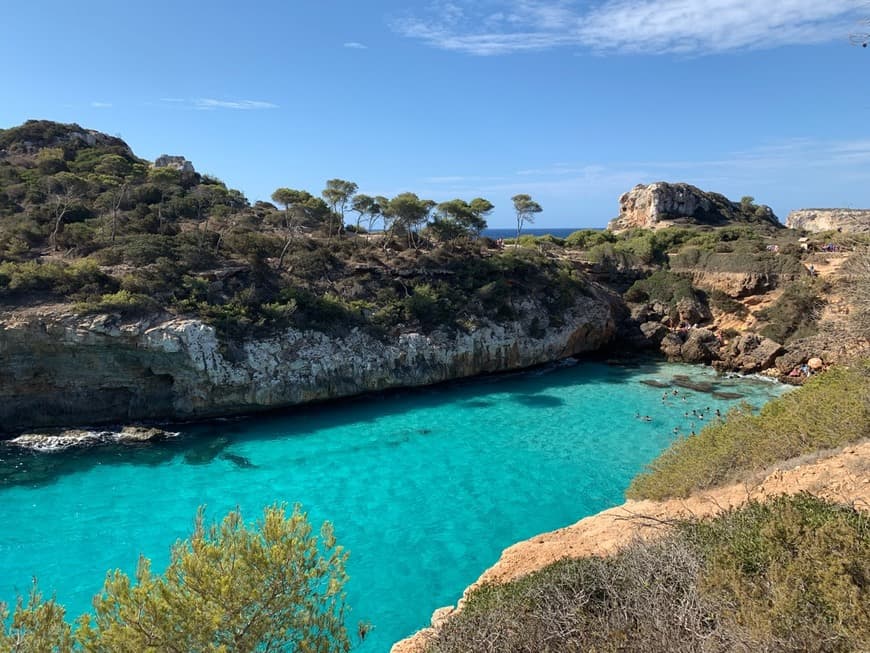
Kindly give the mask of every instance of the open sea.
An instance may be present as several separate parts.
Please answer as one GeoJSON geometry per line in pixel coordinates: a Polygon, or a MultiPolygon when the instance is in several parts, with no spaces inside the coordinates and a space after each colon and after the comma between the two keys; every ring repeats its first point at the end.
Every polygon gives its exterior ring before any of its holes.
{"type": "Polygon", "coordinates": [[[350,550],[348,595],[352,633],[358,620],[368,620],[375,627],[358,652],[388,651],[393,642],[426,625],[434,608],[455,603],[464,589],[511,544],[621,503],[629,480],[674,439],[674,427],[684,434],[703,425],[685,417],[685,412],[726,410],[735,402],[680,388],[677,397],[640,382],[645,379],[671,380],[677,373],[716,383],[717,389],[739,394],[758,407],[785,388],[762,380],[717,378],[706,368],[656,363],[622,366],[583,362],[320,405],[267,416],[186,426],[173,441],[142,447],[117,446],[34,455],[0,443],[0,601],[14,602],[15,593],[26,593],[34,576],[46,596],[55,593],[72,618],[88,609],[108,569],[120,568],[133,575],[139,554],[153,558],[155,572],[164,568],[171,543],[190,534],[197,505],[206,504],[208,517],[217,518],[238,505],[251,522],[272,502],[302,503],[315,525],[330,519],[340,543],[350,550]]]}
{"type": "MultiPolygon", "coordinates": [[[[551,235],[558,238],[565,238],[576,231],[585,229],[590,231],[590,228],[584,228],[579,227],[575,228],[523,228],[522,235],[542,236],[547,235],[551,235]]],[[[482,235],[493,239],[504,238],[516,238],[516,230],[509,228],[488,228],[483,230],[482,235]]]]}

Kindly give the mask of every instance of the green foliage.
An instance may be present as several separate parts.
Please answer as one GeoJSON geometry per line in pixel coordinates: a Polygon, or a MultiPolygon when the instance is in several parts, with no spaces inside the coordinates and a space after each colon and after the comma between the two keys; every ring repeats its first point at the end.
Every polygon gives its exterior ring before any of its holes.
{"type": "Polygon", "coordinates": [[[660,540],[637,540],[613,556],[563,560],[507,584],[485,585],[470,593],[461,612],[451,617],[428,644],[427,653],[464,653],[468,651],[550,652],[579,651],[657,653],[712,651],[812,651],[836,653],[862,650],[870,624],[870,521],[865,513],[802,495],[775,499],[767,504],[752,503],[712,520],[684,522],[660,540]]]}
{"type": "Polygon", "coordinates": [[[734,315],[741,318],[745,317],[750,313],[744,304],[732,298],[721,290],[715,289],[708,294],[710,305],[720,311],[734,315]]]}
{"type": "Polygon", "coordinates": [[[769,307],[757,313],[757,317],[766,322],[765,326],[760,330],[760,334],[781,343],[785,343],[793,339],[813,335],[816,331],[816,325],[818,318],[818,313],[824,303],[821,296],[822,286],[820,280],[806,280],[787,285],[784,289],[782,295],[769,307]]]}
{"type": "Polygon", "coordinates": [[[667,270],[658,270],[651,275],[634,283],[624,295],[626,300],[632,302],[661,302],[669,306],[673,306],[682,299],[696,299],[696,293],[689,279],[667,270]]]}
{"type": "Polygon", "coordinates": [[[745,408],[731,410],[725,421],[709,425],[696,435],[680,439],[649,465],[646,471],[634,478],[626,494],[631,499],[661,499],[674,496],[684,497],[697,490],[739,480],[776,462],[861,440],[870,432],[870,370],[866,365],[849,369],[836,367],[823,374],[810,379],[805,385],[766,404],[757,415],[745,408]]]}
{"type": "Polygon", "coordinates": [[[776,497],[764,503],[753,502],[738,510],[733,510],[712,521],[687,523],[681,528],[704,561],[699,583],[702,593],[721,609],[719,614],[724,627],[741,633],[747,650],[771,650],[847,652],[860,650],[866,643],[870,627],[870,517],[856,509],[832,504],[806,494],[793,497],[776,497]]]}
{"type": "Polygon", "coordinates": [[[593,230],[579,230],[571,233],[565,240],[565,247],[587,250],[595,246],[606,242],[613,243],[617,241],[617,236],[613,232],[605,230],[593,230]]]}
{"type": "Polygon", "coordinates": [[[143,315],[159,311],[160,304],[150,297],[142,294],[135,293],[122,289],[115,293],[105,294],[94,300],[80,303],[76,305],[77,311],[83,314],[94,313],[119,313],[124,316],[143,315]]]}
{"type": "Polygon", "coordinates": [[[94,613],[81,616],[74,634],[63,622],[64,610],[52,600],[43,602],[35,587],[27,606],[20,599],[9,625],[0,617],[0,651],[29,653],[87,651],[94,653],[141,652],[242,652],[286,650],[325,653],[349,650],[344,592],[346,553],[336,543],[331,526],[326,522],[317,536],[298,506],[288,515],[284,506],[267,507],[255,528],[245,524],[238,509],[229,513],[219,524],[205,525],[202,508],[198,513],[192,537],[173,546],[169,565],[162,575],[153,574],[149,559],[141,558],[134,580],[119,570],[108,573],[103,589],[94,602],[94,613]]]}
{"type": "Polygon", "coordinates": [[[14,298],[35,292],[44,292],[57,296],[77,298],[103,292],[117,287],[117,283],[110,277],[102,272],[95,262],[86,259],[69,264],[58,262],[40,263],[36,261],[28,261],[21,263],[8,262],[0,263],[0,299],[4,296],[14,298]]]}

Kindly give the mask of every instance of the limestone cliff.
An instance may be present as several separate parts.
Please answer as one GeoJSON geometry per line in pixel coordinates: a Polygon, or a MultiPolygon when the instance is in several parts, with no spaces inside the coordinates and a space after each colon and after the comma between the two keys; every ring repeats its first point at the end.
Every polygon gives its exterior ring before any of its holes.
{"type": "Polygon", "coordinates": [[[339,336],[289,329],[274,337],[249,340],[227,350],[218,340],[213,328],[195,319],[168,317],[126,322],[107,314],[85,318],[49,309],[16,312],[0,318],[0,431],[15,432],[26,428],[150,419],[189,419],[256,411],[398,387],[417,386],[480,374],[533,366],[599,348],[611,338],[615,329],[611,306],[601,290],[580,298],[553,324],[542,306],[532,299],[514,307],[520,319],[505,323],[485,322],[462,332],[404,333],[387,342],[356,329],[339,336]]]}
{"type": "Polygon", "coordinates": [[[693,224],[720,226],[733,222],[755,222],[775,226],[780,224],[771,209],[765,205],[757,206],[751,201],[736,203],[717,193],[707,192],[685,183],[656,182],[648,185],[639,185],[619,198],[620,215],[608,224],[608,230],[621,231],[634,228],[658,229],[676,225],[693,224]]]}
{"type": "Polygon", "coordinates": [[[786,220],[786,227],[813,232],[819,232],[839,230],[850,233],[870,233],[870,209],[840,209],[804,209],[793,211],[789,214],[786,220]]]}

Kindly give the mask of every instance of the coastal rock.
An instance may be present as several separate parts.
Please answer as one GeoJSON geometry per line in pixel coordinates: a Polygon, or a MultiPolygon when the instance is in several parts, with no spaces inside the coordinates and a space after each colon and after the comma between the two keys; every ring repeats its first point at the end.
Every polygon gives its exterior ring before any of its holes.
{"type": "Polygon", "coordinates": [[[668,332],[661,341],[660,350],[671,362],[700,363],[707,364],[717,359],[720,346],[717,336],[710,330],[703,328],[695,328],[682,332],[668,332]]]}
{"type": "Polygon", "coordinates": [[[786,227],[813,232],[835,231],[839,230],[848,233],[870,233],[870,209],[855,209],[833,208],[831,209],[804,209],[793,211],[789,214],[786,220],[786,227]]]}
{"type": "Polygon", "coordinates": [[[169,432],[158,428],[134,426],[126,426],[119,430],[101,430],[67,429],[57,431],[26,433],[6,441],[6,445],[45,453],[62,451],[67,449],[89,447],[105,444],[140,444],[177,436],[178,432],[169,432]]]}
{"type": "Polygon", "coordinates": [[[770,339],[751,333],[746,333],[733,338],[729,343],[720,353],[721,360],[715,363],[716,368],[738,371],[744,373],[760,372],[773,366],[774,362],[783,352],[783,346],[770,339]]]}
{"type": "Polygon", "coordinates": [[[165,154],[158,157],[155,161],[153,165],[154,168],[170,168],[187,173],[194,173],[195,171],[193,164],[183,156],[167,155],[165,154]]]}
{"type": "Polygon", "coordinates": [[[532,299],[514,305],[517,319],[505,323],[486,321],[466,330],[403,333],[387,341],[356,328],[338,337],[316,331],[289,329],[273,337],[247,340],[230,347],[220,342],[213,328],[194,318],[160,316],[125,322],[116,318],[64,316],[51,311],[6,314],[0,321],[0,431],[14,432],[26,429],[77,424],[121,423],[142,420],[196,419],[264,410],[400,387],[420,386],[486,373],[520,369],[599,349],[611,339],[616,330],[612,303],[601,289],[579,299],[551,323],[544,305],[532,299]]]}
{"type": "Polygon", "coordinates": [[[654,346],[660,345],[665,336],[669,333],[669,329],[666,326],[659,322],[650,321],[640,324],[639,328],[645,339],[654,346]]]}
{"type": "Polygon", "coordinates": [[[683,362],[690,363],[701,363],[708,364],[718,357],[720,347],[719,342],[716,336],[712,331],[702,328],[690,329],[685,343],[682,345],[680,354],[683,362]]]}
{"type": "Polygon", "coordinates": [[[658,229],[679,224],[696,224],[720,226],[736,221],[754,221],[777,225],[779,221],[768,206],[743,205],[732,202],[723,195],[704,191],[694,186],[684,183],[657,182],[649,185],[638,185],[619,198],[620,215],[608,224],[608,230],[619,231],[636,228],[658,229]]]}

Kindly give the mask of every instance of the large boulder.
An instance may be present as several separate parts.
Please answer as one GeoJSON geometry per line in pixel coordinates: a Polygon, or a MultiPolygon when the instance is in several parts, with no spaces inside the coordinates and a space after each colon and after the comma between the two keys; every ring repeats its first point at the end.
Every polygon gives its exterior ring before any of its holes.
{"type": "Polygon", "coordinates": [[[634,228],[658,229],[679,224],[693,224],[721,226],[734,222],[759,222],[779,226],[779,222],[771,209],[765,205],[757,206],[751,202],[741,203],[732,202],[722,194],[703,191],[689,184],[658,182],[648,185],[639,185],[619,198],[620,215],[608,224],[608,230],[621,231],[634,228]]]}
{"type": "Polygon", "coordinates": [[[870,209],[852,209],[834,208],[832,209],[804,209],[793,211],[789,214],[786,220],[786,226],[790,228],[812,232],[820,232],[837,230],[850,233],[870,233],[870,209]]]}
{"type": "Polygon", "coordinates": [[[694,328],[687,331],[669,332],[661,338],[660,350],[670,361],[677,362],[709,364],[719,357],[720,344],[716,335],[708,329],[702,328],[694,328]]]}
{"type": "Polygon", "coordinates": [[[720,360],[714,365],[719,368],[747,373],[758,372],[772,367],[777,357],[784,353],[782,345],[770,339],[751,333],[746,333],[733,338],[728,345],[720,351],[720,360]]]}

